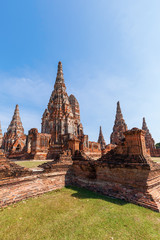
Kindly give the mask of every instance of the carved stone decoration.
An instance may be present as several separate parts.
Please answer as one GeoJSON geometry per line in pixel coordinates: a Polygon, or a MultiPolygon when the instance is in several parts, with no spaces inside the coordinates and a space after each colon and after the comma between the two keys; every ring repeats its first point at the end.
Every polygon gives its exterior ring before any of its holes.
{"type": "Polygon", "coordinates": [[[106,143],[104,139],[104,136],[103,135],[101,125],[100,127],[99,136],[98,140],[98,144],[99,142],[101,146],[101,150],[104,150],[106,145],[106,143]]]}
{"type": "Polygon", "coordinates": [[[127,126],[124,119],[123,120],[123,116],[121,110],[119,101],[118,100],[117,105],[116,116],[114,124],[113,131],[110,138],[110,143],[112,144],[116,144],[116,145],[124,138],[124,134],[123,134],[126,130],[127,132],[127,126]]]}

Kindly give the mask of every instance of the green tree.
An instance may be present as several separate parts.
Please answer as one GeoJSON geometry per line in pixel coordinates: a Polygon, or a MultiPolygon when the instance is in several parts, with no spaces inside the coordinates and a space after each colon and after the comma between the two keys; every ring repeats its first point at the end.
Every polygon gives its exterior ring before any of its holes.
{"type": "Polygon", "coordinates": [[[156,145],[155,145],[157,149],[160,149],[160,143],[156,143],[156,145]]]}

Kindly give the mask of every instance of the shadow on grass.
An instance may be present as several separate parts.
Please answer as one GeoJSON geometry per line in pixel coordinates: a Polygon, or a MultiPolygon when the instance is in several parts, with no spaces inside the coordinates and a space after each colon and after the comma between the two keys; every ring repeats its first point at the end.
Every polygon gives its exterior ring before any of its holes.
{"type": "Polygon", "coordinates": [[[83,188],[72,186],[66,186],[66,188],[72,190],[76,191],[76,193],[74,193],[70,196],[80,199],[99,199],[115,204],[122,206],[129,203],[124,200],[117,199],[112,197],[102,195],[102,194],[91,191],[83,188]]]}

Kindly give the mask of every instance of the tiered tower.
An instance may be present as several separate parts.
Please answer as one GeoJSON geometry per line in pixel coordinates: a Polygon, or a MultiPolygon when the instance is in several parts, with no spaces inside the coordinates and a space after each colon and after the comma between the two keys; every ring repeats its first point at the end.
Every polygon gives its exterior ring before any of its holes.
{"type": "Polygon", "coordinates": [[[15,108],[14,114],[12,118],[12,120],[7,130],[7,134],[11,135],[15,137],[19,137],[23,135],[24,135],[24,128],[23,128],[19,112],[19,108],[18,103],[15,108]]]}
{"type": "Polygon", "coordinates": [[[45,111],[42,118],[42,127],[41,132],[44,133],[48,133],[52,134],[52,144],[63,143],[64,141],[64,136],[69,135],[73,135],[76,137],[78,137],[83,134],[83,128],[81,123],[80,122],[80,113],[79,106],[78,102],[74,96],[72,94],[69,98],[66,91],[66,87],[64,81],[62,66],[61,62],[58,63],[58,68],[56,80],[53,91],[50,98],[47,109],[45,111]]]}
{"type": "Polygon", "coordinates": [[[145,118],[143,118],[142,129],[143,130],[145,131],[145,139],[146,147],[148,150],[149,148],[151,152],[152,154],[152,152],[155,148],[155,144],[154,139],[153,139],[151,134],[150,133],[146,123],[145,118]]]}
{"type": "Polygon", "coordinates": [[[3,136],[1,126],[1,121],[0,124],[0,149],[2,146],[3,140],[3,136]]]}
{"type": "Polygon", "coordinates": [[[18,148],[22,150],[21,148],[21,144],[23,145],[25,144],[25,140],[24,129],[22,125],[22,124],[19,112],[19,107],[20,106],[16,105],[13,117],[12,118],[11,122],[7,130],[7,131],[4,135],[4,147],[5,151],[11,151],[13,147],[15,142],[19,139],[19,141],[22,140],[20,144],[17,149],[18,151],[18,148]]]}
{"type": "Polygon", "coordinates": [[[127,132],[127,126],[124,119],[123,120],[123,115],[122,115],[119,101],[118,100],[117,105],[116,116],[114,124],[113,131],[111,135],[110,140],[111,144],[117,144],[124,138],[124,134],[123,134],[126,130],[127,132]]]}
{"type": "Polygon", "coordinates": [[[101,146],[101,150],[105,149],[106,143],[104,139],[104,136],[103,135],[101,125],[100,128],[98,141],[98,144],[99,142],[101,146]]]}

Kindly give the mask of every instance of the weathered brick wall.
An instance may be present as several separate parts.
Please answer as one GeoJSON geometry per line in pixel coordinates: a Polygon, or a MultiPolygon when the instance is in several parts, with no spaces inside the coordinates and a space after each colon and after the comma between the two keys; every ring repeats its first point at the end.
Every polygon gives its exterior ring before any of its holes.
{"type": "Polygon", "coordinates": [[[118,198],[144,206],[156,211],[160,211],[160,164],[154,163],[147,154],[145,145],[144,132],[138,129],[133,129],[125,133],[125,140],[118,145],[117,147],[106,154],[102,156],[102,158],[96,161],[89,159],[81,152],[77,152],[73,159],[73,178],[72,180],[74,184],[112,197],[118,198]]]}
{"type": "Polygon", "coordinates": [[[40,166],[43,170],[43,172],[34,172],[28,169],[21,167],[13,162],[12,162],[5,158],[5,156],[1,150],[0,153],[0,207],[3,207],[15,202],[47,192],[57,189],[63,188],[63,187],[71,184],[71,175],[72,177],[71,170],[72,162],[71,155],[67,152],[60,154],[55,161],[45,163],[40,166]]]}
{"type": "Polygon", "coordinates": [[[156,211],[160,211],[160,169],[151,171],[147,165],[132,163],[128,164],[124,163],[118,163],[116,164],[112,162],[95,161],[93,160],[87,161],[83,159],[79,160],[73,160],[73,171],[74,175],[72,180],[75,185],[97,192],[113,197],[126,200],[126,201],[135,203],[152,209],[156,211]]]}
{"type": "Polygon", "coordinates": [[[9,179],[4,181],[0,180],[0,207],[3,207],[7,205],[27,198],[42,194],[43,193],[62,188],[66,185],[68,185],[70,181],[70,176],[71,175],[67,174],[67,170],[62,171],[46,173],[16,178],[9,179]]]}
{"type": "Polygon", "coordinates": [[[150,152],[151,157],[160,157],[160,149],[158,149],[154,148],[156,149],[151,149],[150,152]]]}

